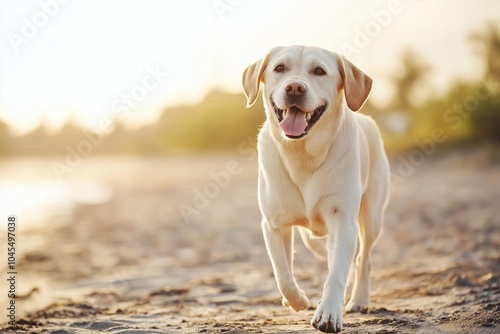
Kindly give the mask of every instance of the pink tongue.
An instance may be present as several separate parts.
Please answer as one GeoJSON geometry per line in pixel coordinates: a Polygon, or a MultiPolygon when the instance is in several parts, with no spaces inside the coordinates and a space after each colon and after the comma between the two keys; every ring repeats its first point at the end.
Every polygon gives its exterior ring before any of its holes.
{"type": "Polygon", "coordinates": [[[306,118],[306,113],[301,111],[300,109],[294,106],[287,109],[287,112],[285,117],[280,123],[281,128],[287,135],[292,136],[300,136],[305,130],[308,125],[306,118]]]}

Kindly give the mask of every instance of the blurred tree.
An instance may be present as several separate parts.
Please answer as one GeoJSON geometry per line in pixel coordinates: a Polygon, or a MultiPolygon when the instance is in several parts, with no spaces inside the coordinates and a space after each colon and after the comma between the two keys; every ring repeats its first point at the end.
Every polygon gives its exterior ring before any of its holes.
{"type": "Polygon", "coordinates": [[[228,93],[218,90],[213,90],[207,94],[203,100],[197,105],[192,107],[186,107],[184,111],[184,117],[177,122],[173,128],[167,133],[165,133],[164,143],[167,147],[179,149],[195,151],[214,150],[233,150],[250,138],[256,138],[259,126],[263,123],[265,116],[262,103],[260,101],[250,110],[245,110],[246,99],[243,94],[234,94],[228,93]]]}
{"type": "Polygon", "coordinates": [[[485,78],[491,83],[497,84],[495,87],[489,87],[490,96],[486,100],[481,102],[476,110],[471,115],[471,122],[474,127],[474,139],[482,141],[487,141],[500,142],[500,133],[498,126],[500,123],[500,93],[498,89],[498,83],[500,83],[500,26],[491,21],[486,23],[482,31],[473,31],[468,37],[474,48],[474,52],[482,57],[484,64],[485,78]]]}
{"type": "Polygon", "coordinates": [[[489,142],[500,143],[500,94],[494,94],[486,100],[481,102],[477,110],[474,111],[471,115],[471,122],[475,129],[475,135],[477,139],[483,142],[489,142]]]}
{"type": "Polygon", "coordinates": [[[431,69],[431,66],[423,60],[421,56],[411,49],[408,49],[403,52],[401,61],[402,69],[396,74],[391,77],[395,87],[394,94],[391,104],[391,107],[396,110],[405,111],[409,111],[414,109],[416,103],[413,102],[413,98],[417,89],[420,88],[425,81],[431,69]]]}
{"type": "Polygon", "coordinates": [[[495,82],[500,82],[500,29],[498,25],[493,22],[488,22],[485,28],[481,31],[472,32],[469,36],[469,40],[476,46],[475,53],[480,55],[483,59],[485,66],[485,77],[490,79],[495,82]]]}

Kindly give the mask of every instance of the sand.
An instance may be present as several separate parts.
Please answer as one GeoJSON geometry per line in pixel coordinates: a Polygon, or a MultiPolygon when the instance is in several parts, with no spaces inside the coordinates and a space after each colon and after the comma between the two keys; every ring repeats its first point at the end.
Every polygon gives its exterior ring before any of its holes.
{"type": "MultiPolygon", "coordinates": [[[[37,207],[44,218],[35,223],[28,212],[20,211],[19,249],[18,316],[16,327],[7,326],[2,312],[2,333],[45,333],[60,334],[101,332],[127,334],[154,333],[316,333],[309,323],[315,308],[296,313],[282,306],[260,231],[260,216],[256,199],[257,162],[252,157],[221,155],[171,158],[141,158],[87,157],[83,164],[63,179],[64,191],[60,191],[48,204],[41,200],[37,207]],[[179,210],[179,204],[192,205],[195,189],[203,189],[211,179],[210,173],[222,172],[233,159],[241,169],[197,214],[186,220],[179,210]],[[86,189],[88,196],[77,190],[86,189]]],[[[373,255],[371,309],[366,313],[346,314],[343,333],[499,333],[500,327],[500,161],[498,153],[482,150],[463,153],[449,153],[429,158],[394,189],[387,213],[383,233],[373,255]]],[[[318,303],[326,273],[326,264],[314,258],[296,238],[295,276],[314,304],[318,303]]],[[[57,185],[49,160],[20,158],[0,161],[1,180],[28,180],[31,185],[49,181],[57,185]]],[[[399,168],[398,157],[393,157],[392,170],[399,168]]],[[[6,241],[3,230],[0,241],[3,250],[6,241]]],[[[2,282],[0,293],[7,287],[2,282]]]]}

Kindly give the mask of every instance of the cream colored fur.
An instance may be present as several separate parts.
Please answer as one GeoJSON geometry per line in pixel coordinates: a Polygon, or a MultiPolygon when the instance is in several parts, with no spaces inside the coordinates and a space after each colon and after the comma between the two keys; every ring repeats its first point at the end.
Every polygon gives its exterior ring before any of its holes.
{"type": "Polygon", "coordinates": [[[346,283],[350,266],[354,259],[359,235],[360,246],[356,262],[352,295],[346,307],[347,312],[358,311],[369,306],[369,280],[371,251],[379,234],[389,194],[390,174],[388,162],[378,128],[371,118],[356,112],[366,100],[371,88],[371,79],[346,59],[330,51],[314,47],[293,46],[273,48],[265,57],[248,67],[243,74],[243,85],[249,106],[255,102],[262,84],[265,110],[267,118],[258,136],[259,167],[258,190],[258,201],[263,216],[262,229],[278,287],[283,297],[283,304],[297,311],[307,309],[311,303],[293,277],[293,239],[294,227],[298,227],[305,245],[318,256],[327,256],[329,272],[324,287],[323,296],[311,321],[314,327],[325,332],[337,332],[342,329],[343,307],[346,283]],[[288,108],[285,87],[291,82],[300,82],[307,88],[303,110],[312,110],[324,104],[328,107],[323,115],[303,138],[292,139],[285,136],[272,105],[271,100],[281,109],[288,108]],[[325,75],[316,75],[314,70],[319,67],[325,71],[325,75]],[[283,63],[285,70],[280,73],[273,69],[283,63]]]}

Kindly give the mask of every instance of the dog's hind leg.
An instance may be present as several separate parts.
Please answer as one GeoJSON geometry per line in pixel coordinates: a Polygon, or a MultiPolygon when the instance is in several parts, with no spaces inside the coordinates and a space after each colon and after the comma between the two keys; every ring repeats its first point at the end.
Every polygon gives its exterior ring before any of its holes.
{"type": "Polygon", "coordinates": [[[306,228],[298,227],[299,232],[304,243],[307,248],[315,255],[319,258],[323,259],[327,259],[328,254],[326,247],[326,237],[320,238],[314,238],[306,228]]]}

